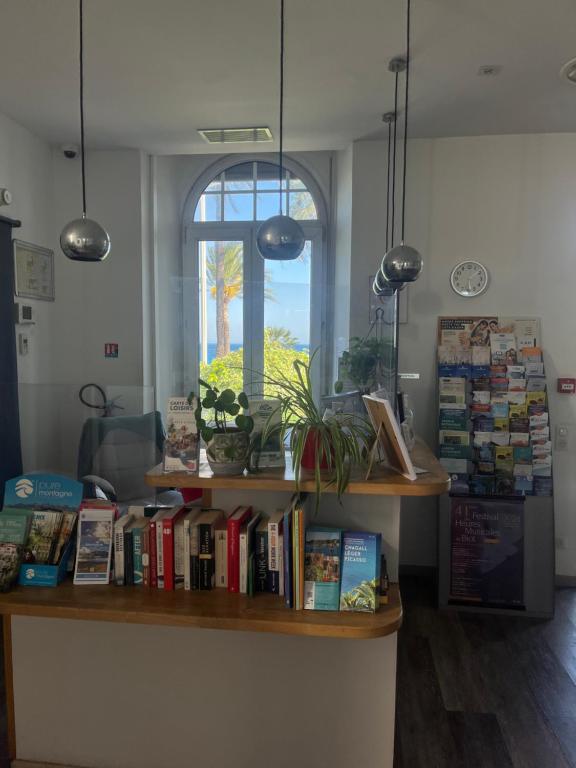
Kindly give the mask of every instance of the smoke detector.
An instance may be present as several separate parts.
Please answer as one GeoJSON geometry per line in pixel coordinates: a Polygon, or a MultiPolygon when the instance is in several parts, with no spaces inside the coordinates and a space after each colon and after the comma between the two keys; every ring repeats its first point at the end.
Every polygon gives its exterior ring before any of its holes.
{"type": "Polygon", "coordinates": [[[250,127],[246,128],[226,128],[198,129],[198,133],[207,143],[212,144],[245,143],[252,143],[269,142],[273,140],[272,131],[267,127],[250,127]]]}
{"type": "Polygon", "coordinates": [[[566,79],[573,84],[576,84],[576,58],[573,58],[564,64],[560,71],[561,77],[566,79]]]}

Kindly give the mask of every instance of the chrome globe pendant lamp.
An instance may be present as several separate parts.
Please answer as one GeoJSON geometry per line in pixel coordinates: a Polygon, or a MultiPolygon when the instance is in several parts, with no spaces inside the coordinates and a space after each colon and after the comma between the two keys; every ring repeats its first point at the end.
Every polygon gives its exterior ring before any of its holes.
{"type": "MultiPolygon", "coordinates": [[[[392,228],[392,246],[385,254],[380,269],[381,275],[386,283],[394,290],[401,289],[407,283],[415,281],[419,276],[422,270],[423,262],[421,254],[413,247],[405,244],[405,217],[407,150],[408,122],[408,113],[410,62],[411,1],[407,0],[406,39],[404,126],[403,151],[402,192],[401,217],[401,241],[399,245],[394,245],[394,224],[392,228]]],[[[391,67],[394,63],[403,60],[392,60],[391,67]]]]}
{"type": "Polygon", "coordinates": [[[105,229],[97,222],[87,217],[86,210],[85,140],[84,131],[84,62],[83,39],[83,0],[79,0],[80,76],[80,116],[81,150],[82,198],[82,217],[70,221],[63,229],[60,236],[60,244],[63,252],[71,260],[90,262],[99,262],[105,260],[110,251],[110,238],[105,229]]]}
{"type": "Polygon", "coordinates": [[[279,214],[264,221],[258,230],[256,237],[257,247],[260,254],[264,259],[280,261],[296,260],[304,250],[305,236],[301,226],[297,221],[282,212],[282,187],[284,179],[283,154],[283,120],[284,98],[284,0],[280,0],[280,98],[279,121],[279,214]]]}

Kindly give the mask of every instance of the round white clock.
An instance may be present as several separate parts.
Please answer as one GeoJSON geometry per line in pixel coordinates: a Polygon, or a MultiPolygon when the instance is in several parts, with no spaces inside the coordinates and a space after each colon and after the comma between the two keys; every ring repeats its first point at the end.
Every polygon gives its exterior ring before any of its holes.
{"type": "Polygon", "coordinates": [[[467,260],[456,265],[452,270],[450,280],[451,286],[455,292],[461,296],[468,298],[477,296],[484,292],[488,285],[488,271],[484,265],[476,261],[467,260]]]}

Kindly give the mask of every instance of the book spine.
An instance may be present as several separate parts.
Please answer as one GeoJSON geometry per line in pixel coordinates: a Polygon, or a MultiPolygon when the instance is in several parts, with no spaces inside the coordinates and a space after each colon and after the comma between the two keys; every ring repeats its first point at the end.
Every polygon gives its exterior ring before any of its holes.
{"type": "Polygon", "coordinates": [[[124,580],[126,585],[134,585],[134,570],[133,547],[132,541],[133,539],[132,531],[125,531],[124,536],[124,580]]]}
{"type": "Polygon", "coordinates": [[[270,522],[268,525],[268,569],[271,571],[278,571],[278,543],[279,527],[276,522],[270,522]]]}
{"type": "Polygon", "coordinates": [[[148,525],[144,527],[142,534],[142,582],[144,587],[150,587],[150,526],[148,525]]]}
{"type": "Polygon", "coordinates": [[[174,521],[171,519],[163,522],[162,529],[163,566],[163,586],[164,590],[173,591],[175,587],[174,554],[174,521]]]}
{"type": "Polygon", "coordinates": [[[190,556],[191,578],[191,590],[199,590],[199,552],[198,525],[194,523],[191,527],[190,538],[190,545],[191,551],[190,556]]]}
{"type": "Polygon", "coordinates": [[[284,589],[285,603],[288,608],[293,608],[292,597],[292,575],[291,560],[292,546],[291,535],[290,514],[288,513],[284,516],[283,554],[284,576],[284,589]]]}
{"type": "Polygon", "coordinates": [[[228,520],[228,591],[235,593],[239,592],[239,545],[240,525],[238,520],[228,520]]]}
{"type": "Polygon", "coordinates": [[[295,508],[293,515],[292,544],[293,581],[292,582],[293,604],[294,609],[299,610],[303,607],[299,604],[299,551],[298,547],[299,535],[299,509],[295,508]]]}
{"type": "Polygon", "coordinates": [[[157,522],[156,529],[156,561],[157,583],[157,588],[162,589],[164,588],[164,563],[163,540],[163,530],[164,524],[162,518],[157,522]]]}
{"type": "Polygon", "coordinates": [[[247,571],[248,565],[248,558],[247,545],[248,541],[247,532],[244,530],[240,532],[239,541],[239,592],[246,595],[247,591],[248,575],[247,571]]]}
{"type": "Polygon", "coordinates": [[[190,557],[191,553],[190,546],[190,520],[186,519],[184,521],[183,533],[184,537],[184,588],[187,592],[191,590],[191,562],[190,557]]]}
{"type": "Polygon", "coordinates": [[[278,594],[283,597],[285,592],[284,573],[284,567],[283,558],[284,554],[283,537],[283,533],[280,533],[278,537],[278,563],[279,585],[279,590],[278,594]]]}
{"type": "Polygon", "coordinates": [[[255,588],[256,592],[265,592],[267,589],[267,563],[268,559],[267,548],[267,531],[260,530],[255,533],[255,557],[256,561],[255,565],[256,575],[255,588]]]}
{"type": "Polygon", "coordinates": [[[114,531],[114,580],[116,585],[123,586],[125,582],[124,575],[124,533],[123,529],[119,527],[114,531]]]}
{"type": "Polygon", "coordinates": [[[133,558],[134,580],[134,585],[140,585],[143,583],[142,564],[142,528],[138,528],[133,531],[133,558]]]}
{"type": "Polygon", "coordinates": [[[299,573],[298,572],[299,580],[299,602],[300,610],[303,610],[304,600],[304,573],[305,559],[304,555],[305,545],[305,536],[304,513],[304,509],[298,508],[299,518],[298,543],[298,553],[299,557],[298,561],[299,573]]]}
{"type": "Polygon", "coordinates": [[[184,588],[185,565],[185,544],[184,521],[180,520],[174,527],[173,537],[174,539],[174,589],[180,589],[184,588]]]}
{"type": "Polygon", "coordinates": [[[211,590],[214,585],[214,552],[213,525],[209,523],[202,523],[197,526],[198,530],[198,549],[199,571],[199,590],[211,590]]]}
{"type": "Polygon", "coordinates": [[[215,586],[220,587],[227,588],[228,584],[227,557],[227,529],[221,529],[216,532],[215,557],[215,586]]]}
{"type": "Polygon", "coordinates": [[[157,521],[151,521],[150,526],[149,535],[150,581],[150,588],[158,588],[157,567],[157,521]]]}

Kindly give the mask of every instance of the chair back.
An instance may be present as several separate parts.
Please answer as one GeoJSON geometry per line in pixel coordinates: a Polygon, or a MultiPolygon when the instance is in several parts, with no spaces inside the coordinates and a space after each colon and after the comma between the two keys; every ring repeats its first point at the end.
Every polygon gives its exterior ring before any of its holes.
{"type": "Polygon", "coordinates": [[[146,485],[144,478],[146,472],[161,461],[164,441],[165,437],[160,413],[156,411],[140,416],[127,416],[87,419],[83,426],[78,455],[78,480],[90,474],[101,477],[113,484],[118,502],[150,496],[150,487],[146,485]]]}

